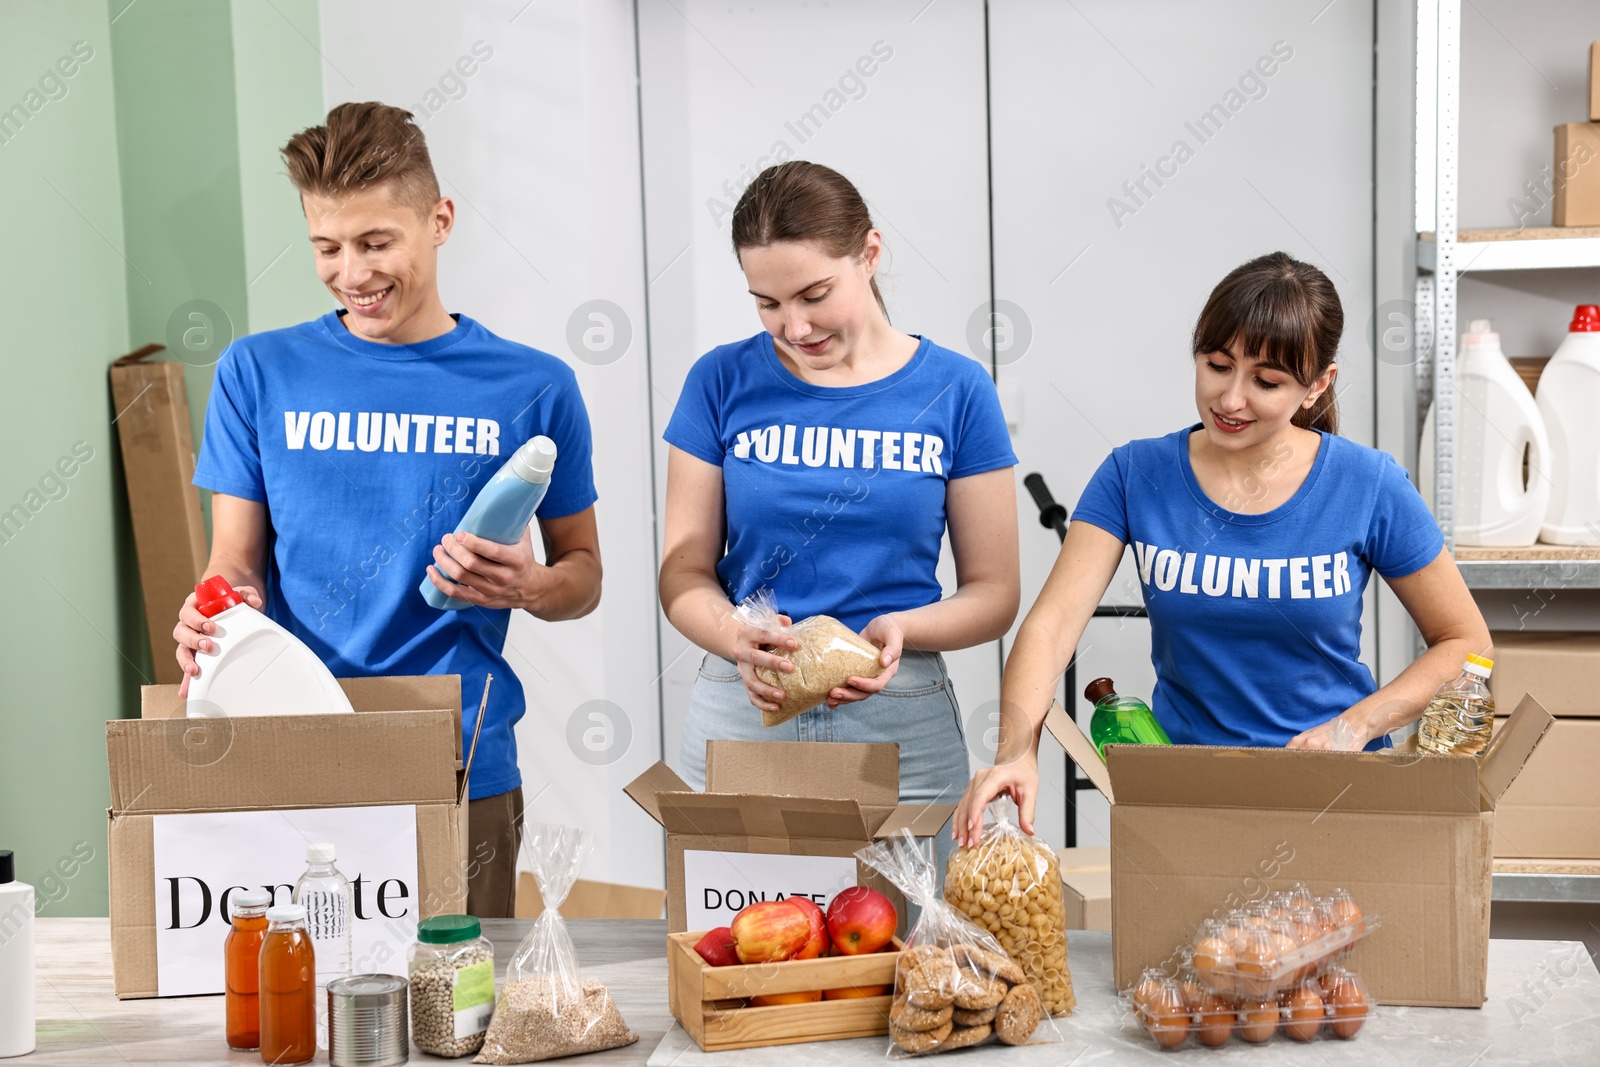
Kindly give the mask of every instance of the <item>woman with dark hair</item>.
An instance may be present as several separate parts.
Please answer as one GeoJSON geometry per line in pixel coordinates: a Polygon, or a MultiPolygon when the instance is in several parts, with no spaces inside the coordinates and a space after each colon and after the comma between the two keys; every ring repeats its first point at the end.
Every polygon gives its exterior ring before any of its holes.
{"type": "Polygon", "coordinates": [[[1343,314],[1335,288],[1321,270],[1278,252],[1244,263],[1215,286],[1199,317],[1192,346],[1199,423],[1162,438],[1134,441],[1113,450],[1084,490],[1051,574],[1018,633],[1003,674],[1000,750],[995,765],[974,775],[951,828],[963,843],[977,838],[984,804],[998,795],[1012,796],[1030,833],[1038,787],[1037,738],[1057,684],[1124,552],[1132,546],[1150,625],[1156,681],[1151,707],[1174,743],[1352,749],[1382,747],[1390,730],[1417,720],[1437,687],[1455,676],[1467,654],[1488,651],[1489,632],[1423,501],[1392,456],[1338,437],[1334,387],[1343,314]],[[1414,619],[1428,651],[1381,689],[1360,658],[1362,595],[1373,571],[1382,576],[1414,619]]]}
{"type": "Polygon", "coordinates": [[[840,173],[814,163],[792,161],[764,170],[742,195],[732,219],[732,241],[763,326],[762,333],[710,351],[692,367],[665,434],[670,446],[660,597],[671,624],[706,652],[691,700],[680,758],[685,779],[702,788],[708,739],[899,743],[901,800],[954,803],[969,777],[963,725],[940,653],[996,639],[1009,629],[1020,599],[1013,454],[995,388],[983,364],[890,326],[876,283],[883,242],[858,191],[840,173]],[[743,624],[735,605],[765,587],[788,618],[830,614],[881,649],[882,673],[833,689],[826,703],[768,729],[758,709],[776,711],[784,693],[755,676],[756,666],[790,671],[790,661],[764,647],[795,648],[793,637],[743,624]],[[946,597],[935,572],[947,530],[958,588],[946,597]]]}

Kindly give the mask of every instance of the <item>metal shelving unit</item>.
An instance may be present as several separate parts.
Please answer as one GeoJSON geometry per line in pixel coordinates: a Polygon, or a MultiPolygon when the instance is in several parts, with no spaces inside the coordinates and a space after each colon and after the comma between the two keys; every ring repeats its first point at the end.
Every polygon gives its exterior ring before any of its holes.
{"type": "Polygon", "coordinates": [[[1600,268],[1600,228],[1540,228],[1458,231],[1457,218],[1459,160],[1460,0],[1419,0],[1417,7],[1415,150],[1415,216],[1417,224],[1414,345],[1419,433],[1429,402],[1434,403],[1435,515],[1468,585],[1475,588],[1520,589],[1541,588],[1600,589],[1600,549],[1538,547],[1515,559],[1503,550],[1456,549],[1454,536],[1456,400],[1454,388],[1459,276],[1468,272],[1600,268]]]}

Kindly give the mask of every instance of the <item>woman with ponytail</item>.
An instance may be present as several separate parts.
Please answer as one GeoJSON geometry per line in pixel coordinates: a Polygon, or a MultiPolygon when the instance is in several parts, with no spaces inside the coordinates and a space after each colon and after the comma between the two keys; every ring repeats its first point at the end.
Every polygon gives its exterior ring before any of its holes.
{"type": "Polygon", "coordinates": [[[1334,286],[1319,269],[1278,252],[1247,262],[1227,275],[1207,299],[1193,334],[1192,352],[1199,423],[1164,437],[1135,441],[1112,450],[1083,492],[1051,575],[1020,629],[1004,670],[1000,745],[995,766],[976,773],[951,824],[958,842],[977,838],[984,804],[1002,793],[1015,799],[1030,833],[1038,789],[1037,736],[1061,676],[1128,546],[1132,548],[1150,624],[1156,681],[1151,707],[1174,743],[1347,749],[1382,747],[1388,732],[1417,720],[1437,687],[1455,676],[1467,654],[1488,652],[1489,632],[1423,500],[1392,456],[1338,437],[1334,384],[1344,315],[1334,286]],[[1381,689],[1360,657],[1362,595],[1374,570],[1388,583],[1422,632],[1428,650],[1381,689]]]}
{"type": "Polygon", "coordinates": [[[710,351],[694,363],[664,435],[670,447],[659,596],[670,623],[706,652],[690,701],[679,762],[683,776],[703,788],[708,739],[899,743],[901,801],[954,803],[970,775],[961,716],[940,653],[992,641],[1009,630],[1020,600],[1013,452],[995,388],[984,364],[891,326],[876,283],[884,243],[860,194],[842,174],[815,163],[793,160],[763,171],[741,197],[732,217],[732,243],[763,330],[710,351]],[[792,672],[783,652],[798,644],[792,636],[748,625],[735,606],[763,588],[793,620],[820,613],[835,617],[880,649],[881,672],[834,688],[826,702],[768,729],[758,709],[776,711],[785,691],[758,678],[755,667],[792,672]],[[947,533],[957,588],[946,596],[936,573],[947,533]]]}

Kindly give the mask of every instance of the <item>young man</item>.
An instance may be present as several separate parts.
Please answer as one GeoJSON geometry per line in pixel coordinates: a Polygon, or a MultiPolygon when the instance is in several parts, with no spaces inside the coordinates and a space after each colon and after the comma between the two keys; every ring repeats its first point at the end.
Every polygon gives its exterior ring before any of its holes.
{"type": "MultiPolygon", "coordinates": [[[[213,491],[213,539],[207,575],[222,575],[255,606],[295,633],[339,676],[459,673],[469,739],[486,673],[495,674],[470,783],[468,912],[479,917],[512,916],[522,800],[513,727],[524,712],[524,692],[502,653],[512,608],[552,621],[580,617],[595,607],[602,586],[588,420],[572,371],[555,357],[497,337],[467,316],[446,313],[435,281],[438,253],[453,228],[454,204],[441,196],[422,133],[404,110],[373,102],[336,106],[323,125],[296,134],[281,151],[307,220],[317,274],[341,308],[302,325],[241,338],[218,364],[194,483],[213,491]],[[541,433],[555,440],[559,453],[549,490],[537,512],[546,563],[536,562],[529,534],[510,547],[453,532],[476,493],[519,445],[541,433]],[[474,606],[460,611],[435,611],[418,591],[424,579],[474,606]]],[[[174,632],[186,690],[212,627],[189,596],[174,632]]]]}

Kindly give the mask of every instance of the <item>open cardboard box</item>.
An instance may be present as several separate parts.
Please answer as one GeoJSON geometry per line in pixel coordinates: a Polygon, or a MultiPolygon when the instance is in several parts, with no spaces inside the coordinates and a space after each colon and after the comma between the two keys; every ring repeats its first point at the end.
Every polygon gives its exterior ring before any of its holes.
{"type": "Polygon", "coordinates": [[[142,719],[107,721],[106,734],[110,779],[109,840],[110,918],[115,993],[120,999],[158,996],[154,819],[169,814],[399,805],[416,806],[417,918],[464,911],[466,895],[466,769],[462,762],[461,703],[459,675],[338,679],[357,713],[189,719],[174,684],[142,688],[142,719]]]}
{"type": "MultiPolygon", "coordinates": [[[[1600,788],[1596,784],[1597,769],[1600,765],[1600,719],[1589,717],[1556,717],[1546,740],[1529,760],[1527,769],[1508,790],[1498,805],[1494,838],[1496,857],[1515,860],[1550,859],[1600,860],[1600,788]]],[[[1496,719],[1496,734],[1507,730],[1514,717],[1496,719]]]]}
{"type": "Polygon", "coordinates": [[[707,792],[696,792],[663,762],[658,762],[624,788],[628,795],[667,831],[667,907],[670,933],[699,929],[726,925],[748,901],[806,894],[824,908],[834,892],[848,884],[872,885],[893,899],[904,923],[904,900],[895,886],[853,860],[854,851],[906,828],[918,837],[931,837],[947,823],[955,804],[898,803],[899,745],[890,744],[712,741],[707,744],[707,792]]]}
{"type": "Polygon", "coordinates": [[[1163,964],[1213,910],[1241,904],[1300,881],[1322,894],[1342,885],[1383,927],[1361,946],[1355,961],[1373,996],[1383,1004],[1479,1008],[1485,1000],[1495,806],[1554,720],[1537,700],[1526,696],[1483,757],[1196,746],[1108,745],[1106,763],[1060,704],[1052,705],[1045,725],[1111,804],[1111,918],[1115,986],[1130,989],[1144,968],[1163,964]]]}

